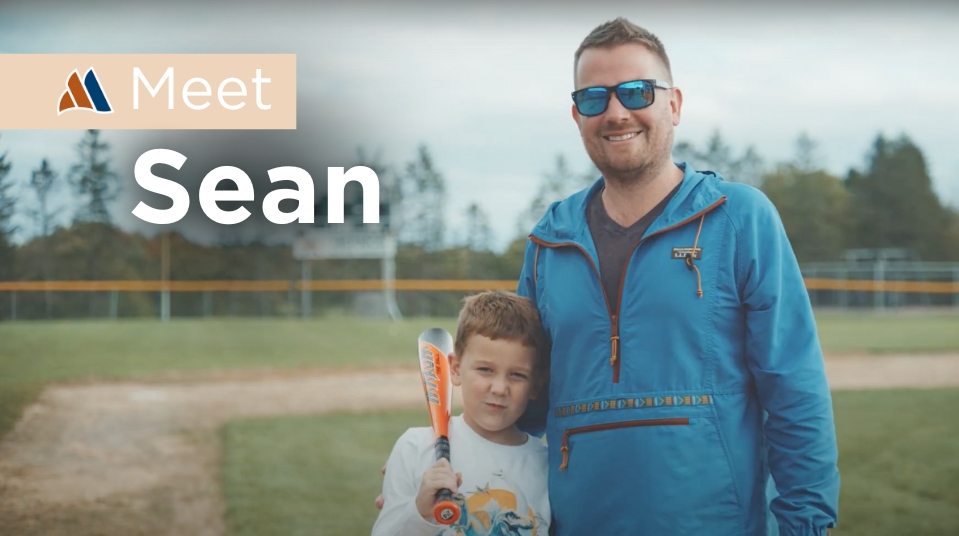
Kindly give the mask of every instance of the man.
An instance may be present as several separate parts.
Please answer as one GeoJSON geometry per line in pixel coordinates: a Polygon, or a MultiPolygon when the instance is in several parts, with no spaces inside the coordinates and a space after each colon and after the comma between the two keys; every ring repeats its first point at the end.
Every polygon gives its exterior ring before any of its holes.
{"type": "Polygon", "coordinates": [[[530,404],[520,424],[527,432],[546,433],[549,450],[549,494],[556,535],[612,534],[732,536],[778,534],[785,536],[822,535],[836,524],[839,480],[832,406],[813,315],[796,260],[774,207],[759,190],[672,162],[673,129],[681,119],[682,92],[673,86],[669,60],[658,37],[622,18],[598,26],[575,52],[573,114],[589,156],[603,175],[593,186],[551,206],[531,233],[517,292],[534,300],[553,343],[549,396],[530,404]]]}

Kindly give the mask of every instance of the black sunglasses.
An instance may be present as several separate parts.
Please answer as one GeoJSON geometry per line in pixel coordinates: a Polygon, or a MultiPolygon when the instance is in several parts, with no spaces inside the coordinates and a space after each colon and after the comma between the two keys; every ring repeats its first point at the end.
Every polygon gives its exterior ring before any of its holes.
{"type": "Polygon", "coordinates": [[[650,79],[644,79],[624,82],[615,86],[599,86],[583,88],[571,93],[575,105],[580,115],[587,116],[594,116],[602,114],[607,110],[611,95],[615,92],[619,100],[624,107],[631,110],[638,110],[652,105],[655,98],[655,88],[672,89],[671,85],[663,81],[650,79]]]}

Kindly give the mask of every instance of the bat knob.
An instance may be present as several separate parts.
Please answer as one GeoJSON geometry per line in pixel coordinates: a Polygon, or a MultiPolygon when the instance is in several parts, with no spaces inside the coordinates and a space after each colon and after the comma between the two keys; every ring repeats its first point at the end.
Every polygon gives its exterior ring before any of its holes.
{"type": "Polygon", "coordinates": [[[445,525],[450,525],[456,523],[459,519],[461,515],[460,507],[452,501],[442,501],[435,506],[434,511],[434,517],[438,523],[445,525]]]}

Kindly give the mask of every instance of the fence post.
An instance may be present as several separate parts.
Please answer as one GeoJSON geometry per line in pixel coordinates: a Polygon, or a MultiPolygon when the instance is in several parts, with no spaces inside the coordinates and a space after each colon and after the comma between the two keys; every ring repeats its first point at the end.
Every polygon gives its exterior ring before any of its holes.
{"type": "Polygon", "coordinates": [[[287,311],[286,316],[289,317],[295,314],[293,309],[296,302],[296,297],[295,280],[290,280],[289,284],[287,300],[287,311]]]}
{"type": "Polygon", "coordinates": [[[11,291],[11,318],[12,322],[17,320],[17,291],[11,291]]]}
{"type": "Polygon", "coordinates": [[[874,307],[880,310],[884,309],[885,301],[885,294],[880,288],[884,279],[884,259],[879,259],[876,263],[874,273],[874,307]]]}
{"type": "Polygon", "coordinates": [[[212,315],[212,294],[210,290],[204,290],[202,299],[203,303],[203,313],[206,318],[212,315]]]}
{"type": "Polygon", "coordinates": [[[169,231],[164,231],[161,236],[161,318],[163,322],[168,321],[170,316],[170,293],[169,289],[170,269],[170,250],[169,231]]]}
{"type": "Polygon", "coordinates": [[[954,265],[952,272],[953,291],[955,291],[952,296],[952,302],[954,307],[959,307],[959,287],[957,287],[956,283],[959,282],[959,266],[954,265]]]}
{"type": "Polygon", "coordinates": [[[395,258],[388,256],[384,256],[382,260],[382,268],[384,284],[384,298],[388,314],[393,321],[397,321],[402,320],[402,315],[399,309],[396,301],[395,282],[395,258]]]}
{"type": "Polygon", "coordinates": [[[847,290],[849,278],[849,274],[847,269],[844,268],[839,272],[840,278],[843,282],[843,288],[838,291],[838,305],[843,309],[848,309],[848,290],[847,290]]]}
{"type": "MultiPolygon", "coordinates": [[[[819,291],[814,289],[807,289],[810,298],[811,304],[815,309],[819,306],[819,302],[818,297],[819,291]]],[[[816,268],[810,268],[808,271],[810,279],[816,279],[818,274],[816,268]]]]}
{"type": "Polygon", "coordinates": [[[116,320],[118,316],[118,291],[113,289],[110,293],[110,317],[112,320],[116,320]]]}
{"type": "Polygon", "coordinates": [[[312,316],[311,305],[312,300],[311,297],[310,282],[312,278],[312,268],[310,260],[303,260],[301,270],[301,279],[302,283],[301,294],[301,314],[304,319],[312,316]]]}

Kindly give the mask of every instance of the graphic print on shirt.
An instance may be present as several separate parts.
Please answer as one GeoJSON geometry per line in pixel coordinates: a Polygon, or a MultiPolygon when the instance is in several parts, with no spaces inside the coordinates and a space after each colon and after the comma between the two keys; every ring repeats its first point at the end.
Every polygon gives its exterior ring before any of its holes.
{"type": "Polygon", "coordinates": [[[446,528],[436,536],[546,536],[545,530],[537,530],[546,526],[546,521],[536,513],[521,493],[519,497],[509,489],[521,489],[508,482],[502,473],[494,473],[494,479],[481,488],[477,487],[473,490],[463,490],[452,497],[464,514],[457,523],[446,528]]]}

